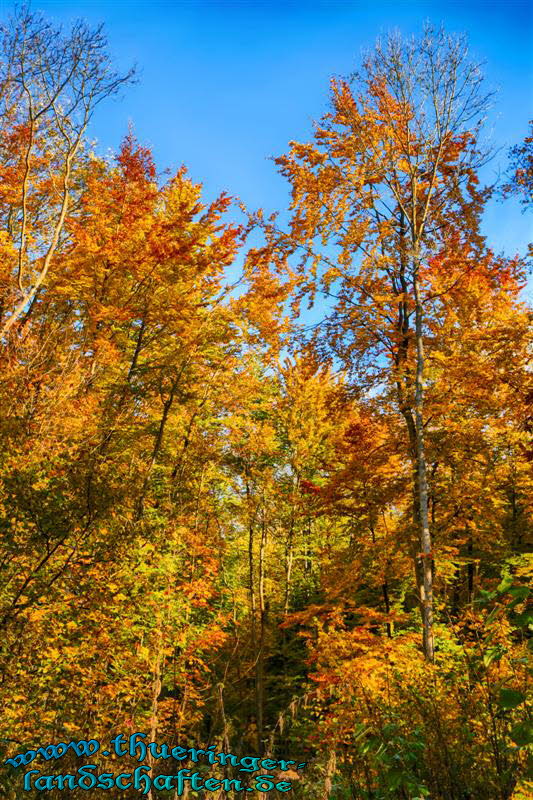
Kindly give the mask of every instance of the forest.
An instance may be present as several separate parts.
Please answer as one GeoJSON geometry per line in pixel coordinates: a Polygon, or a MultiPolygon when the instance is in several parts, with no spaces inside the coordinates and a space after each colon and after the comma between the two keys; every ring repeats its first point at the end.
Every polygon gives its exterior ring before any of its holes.
{"type": "Polygon", "coordinates": [[[487,203],[517,200],[526,215],[533,208],[533,133],[509,149],[507,173],[491,185],[482,176],[492,153],[483,132],[493,99],[465,38],[429,24],[413,40],[395,32],[378,41],[350,78],[331,80],[329,103],[306,142],[293,141],[272,162],[291,190],[289,208],[249,208],[228,193],[209,200],[186,166],[169,175],[130,129],[116,154],[100,155],[87,133],[95,109],[133,81],[134,73],[115,71],[103,30],[80,22],[62,31],[38,13],[22,8],[0,32],[0,795],[8,798],[64,797],[237,798],[244,791],[314,800],[525,800],[532,797],[531,612],[531,314],[523,295],[533,252],[494,253],[481,228],[487,203]],[[212,789],[161,782],[153,788],[75,784],[23,783],[27,770],[74,775],[84,762],[113,775],[138,764],[108,750],[82,762],[72,749],[55,762],[13,757],[51,744],[128,737],[138,731],[157,744],[236,755],[226,765],[167,761],[151,750],[144,759],[152,777],[191,766],[216,779],[212,789]],[[236,759],[263,758],[273,782],[254,786],[254,772],[237,770],[236,759]]]}

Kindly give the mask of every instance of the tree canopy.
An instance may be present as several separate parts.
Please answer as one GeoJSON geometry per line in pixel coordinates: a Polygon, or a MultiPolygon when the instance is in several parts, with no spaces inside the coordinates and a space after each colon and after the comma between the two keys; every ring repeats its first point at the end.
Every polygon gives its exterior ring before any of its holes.
{"type": "MultiPolygon", "coordinates": [[[[276,163],[293,192],[285,229],[279,216],[244,209],[226,193],[210,201],[184,168],[162,178],[151,154],[129,131],[113,158],[93,151],[85,135],[93,108],[133,77],[113,72],[103,32],[79,23],[65,35],[38,16],[23,10],[2,33],[0,88],[0,698],[0,750],[4,759],[46,743],[147,732],[148,740],[307,764],[280,772],[300,798],[525,800],[532,788],[525,772],[531,741],[528,658],[532,625],[528,584],[531,578],[531,314],[522,299],[527,259],[491,251],[480,225],[487,202],[503,192],[480,182],[487,155],[482,132],[490,101],[478,64],[470,62],[466,40],[428,26],[418,39],[392,35],[377,44],[353,78],[331,82],[330,110],[316,124],[310,142],[293,142],[276,163]],[[325,310],[320,322],[306,327],[306,303],[325,310]]],[[[527,212],[531,204],[531,137],[513,147],[504,195],[517,192],[527,212]]],[[[2,765],[0,788],[12,800],[21,793],[22,770],[2,765]]],[[[119,772],[116,756],[97,755],[101,772],[119,772]]],[[[75,771],[79,763],[71,753],[61,761],[61,771],[75,771]]],[[[217,788],[215,798],[235,797],[239,792],[217,788]]],[[[150,755],[147,764],[155,776],[162,765],[150,755]]]]}

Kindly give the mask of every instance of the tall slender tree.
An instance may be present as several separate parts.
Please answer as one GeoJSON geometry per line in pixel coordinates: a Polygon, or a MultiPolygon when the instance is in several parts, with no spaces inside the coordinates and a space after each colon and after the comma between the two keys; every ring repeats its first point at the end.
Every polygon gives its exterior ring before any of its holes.
{"type": "Polygon", "coordinates": [[[334,301],[334,312],[319,330],[326,331],[325,339],[318,336],[319,346],[329,348],[353,370],[394,391],[396,407],[405,421],[413,472],[413,517],[418,536],[411,541],[423,623],[424,652],[430,662],[434,656],[433,609],[433,558],[428,503],[429,490],[425,438],[424,400],[426,379],[427,319],[436,300],[431,291],[431,260],[453,247],[461,250],[470,264],[483,247],[478,221],[486,194],[478,188],[476,173],[489,154],[480,146],[480,132],[492,95],[484,89],[480,67],[469,60],[466,40],[427,25],[421,39],[404,39],[397,33],[380,42],[366,59],[361,71],[348,80],[332,80],[332,108],[315,127],[314,142],[307,144],[292,143],[290,152],[276,161],[292,185],[292,221],[284,246],[301,250],[301,294],[323,293],[334,301]]]}
{"type": "Polygon", "coordinates": [[[0,337],[4,338],[23,316],[28,314],[38,293],[44,286],[64,235],[69,212],[79,195],[80,183],[76,178],[86,130],[95,109],[102,100],[114,94],[133,77],[133,71],[120,75],[112,67],[102,26],[92,29],[78,21],[67,34],[52,25],[39,14],[22,7],[0,31],[0,171],[3,187],[0,196],[0,228],[5,237],[4,252],[9,250],[8,273],[2,276],[0,307],[0,337]]]}

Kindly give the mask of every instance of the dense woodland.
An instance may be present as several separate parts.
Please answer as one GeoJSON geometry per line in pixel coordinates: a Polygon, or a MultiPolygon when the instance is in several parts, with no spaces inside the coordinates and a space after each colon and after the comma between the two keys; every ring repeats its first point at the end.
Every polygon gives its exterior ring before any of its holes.
{"type": "MultiPolygon", "coordinates": [[[[531,315],[523,301],[529,254],[495,254],[480,231],[485,205],[518,197],[527,214],[533,202],[533,136],[512,147],[505,179],[486,187],[479,177],[490,156],[482,136],[491,101],[478,66],[470,62],[465,40],[428,26],[416,41],[393,35],[377,45],[351,80],[332,80],[329,107],[305,143],[292,142],[275,162],[291,188],[291,208],[261,212],[223,194],[211,202],[184,168],[170,178],[130,131],[115,158],[98,156],[86,136],[92,112],[133,77],[114,73],[102,32],[79,25],[62,34],[39,16],[22,11],[2,30],[0,90],[0,704],[1,759],[41,744],[143,731],[154,741],[306,761],[305,769],[289,772],[297,798],[346,800],[505,800],[532,797],[525,770],[532,737],[528,685],[531,477],[531,315]]],[[[13,799],[22,795],[22,770],[1,766],[0,792],[13,799]]],[[[238,797],[234,792],[195,793],[188,796],[238,797]]],[[[117,763],[99,756],[99,765],[117,773],[117,763]]],[[[84,796],[79,789],[51,796],[84,796]]]]}

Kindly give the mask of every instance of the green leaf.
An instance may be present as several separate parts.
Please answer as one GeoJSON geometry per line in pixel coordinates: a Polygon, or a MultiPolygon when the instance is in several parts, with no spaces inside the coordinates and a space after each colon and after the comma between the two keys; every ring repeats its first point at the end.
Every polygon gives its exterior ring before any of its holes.
{"type": "Polygon", "coordinates": [[[513,583],[513,579],[511,575],[506,575],[499,584],[497,588],[497,593],[503,594],[507,592],[511,588],[513,583]]]}
{"type": "Polygon", "coordinates": [[[533,743],[533,724],[527,720],[514,726],[510,733],[511,739],[520,747],[525,747],[533,743]]]}
{"type": "Polygon", "coordinates": [[[497,592],[490,592],[481,588],[478,593],[478,597],[474,599],[474,604],[483,605],[495,599],[497,595],[497,592]]]}
{"type": "Polygon", "coordinates": [[[533,625],[533,609],[527,609],[520,614],[514,615],[511,619],[514,624],[520,627],[533,625]]]}
{"type": "Polygon", "coordinates": [[[486,668],[494,661],[500,659],[503,654],[503,650],[499,647],[495,647],[486,651],[483,655],[483,663],[486,668]]]}
{"type": "Polygon", "coordinates": [[[507,605],[507,609],[510,610],[522,602],[527,599],[530,594],[530,589],[525,586],[517,586],[509,589],[508,593],[513,599],[507,605]]]}
{"type": "Polygon", "coordinates": [[[390,789],[396,789],[402,784],[403,780],[403,773],[402,769],[396,768],[392,768],[387,774],[386,779],[387,787],[390,789]]]}
{"type": "Polygon", "coordinates": [[[507,688],[500,689],[499,704],[502,709],[511,709],[515,708],[525,701],[525,696],[523,693],[513,689],[507,688]]]}
{"type": "Polygon", "coordinates": [[[529,587],[525,586],[517,586],[509,589],[508,592],[512,597],[517,599],[522,600],[528,597],[530,593],[529,587]]]}

